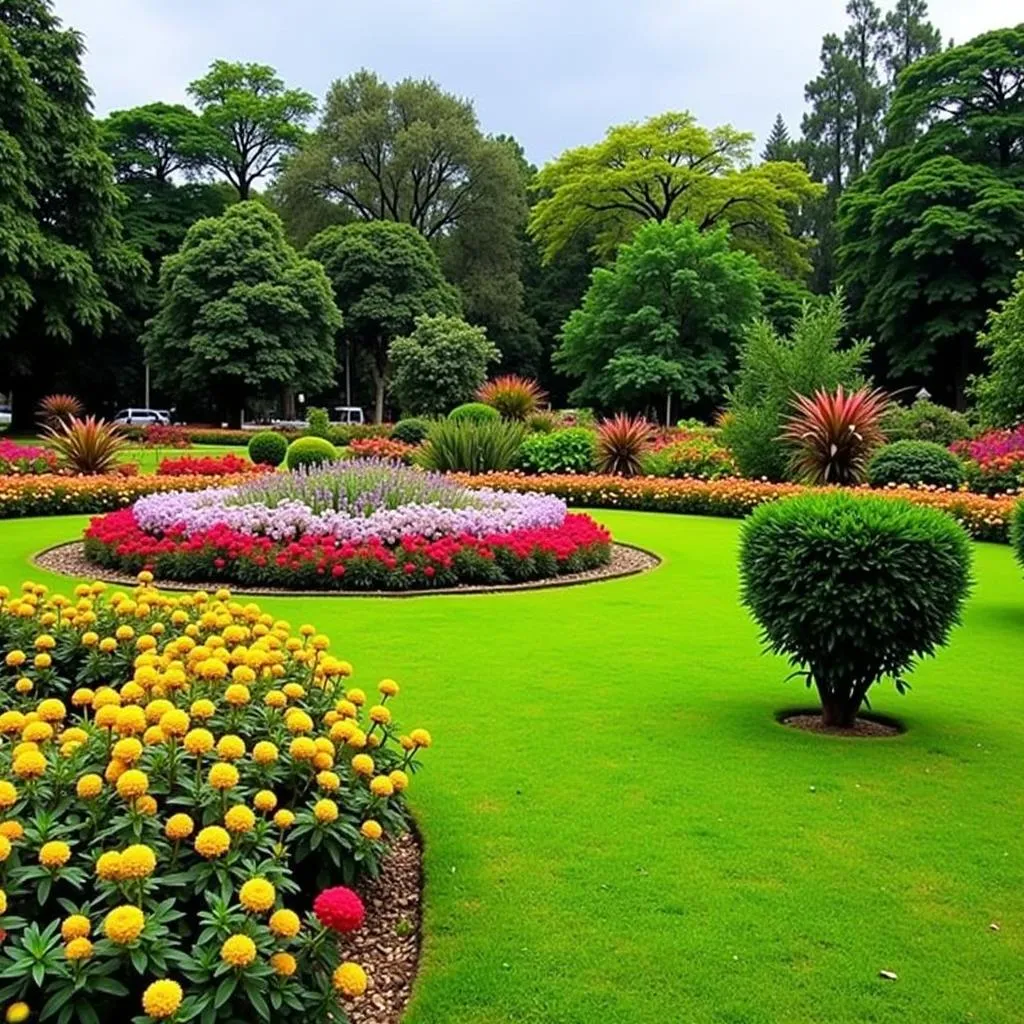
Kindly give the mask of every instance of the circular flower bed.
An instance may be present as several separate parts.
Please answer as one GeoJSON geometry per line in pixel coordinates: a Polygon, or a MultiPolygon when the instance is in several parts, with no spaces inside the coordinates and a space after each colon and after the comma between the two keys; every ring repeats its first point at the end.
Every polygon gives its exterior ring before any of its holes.
{"type": "Polygon", "coordinates": [[[516,583],[582,572],[607,564],[611,555],[611,535],[586,515],[568,515],[565,502],[556,496],[471,489],[440,476],[379,460],[356,460],[289,474],[275,474],[235,486],[149,495],[128,508],[93,520],[85,534],[85,555],[97,566],[132,572],[148,569],[160,578],[179,581],[223,580],[245,585],[303,589],[402,590],[516,583]]]}
{"type": "Polygon", "coordinates": [[[351,885],[364,875],[376,875],[389,841],[405,829],[404,793],[431,738],[422,728],[400,736],[390,710],[399,685],[384,679],[374,697],[346,685],[352,666],[329,653],[330,641],[307,624],[297,630],[227,593],[164,596],[144,573],[136,590],[106,597],[104,584],[80,585],[72,598],[48,595],[45,587],[27,583],[15,597],[0,587],[0,926],[5,955],[0,976],[0,1001],[16,1019],[99,1021],[346,1021],[345,1006],[368,989],[365,968],[340,956],[338,938],[364,925],[365,909],[351,885]]]}

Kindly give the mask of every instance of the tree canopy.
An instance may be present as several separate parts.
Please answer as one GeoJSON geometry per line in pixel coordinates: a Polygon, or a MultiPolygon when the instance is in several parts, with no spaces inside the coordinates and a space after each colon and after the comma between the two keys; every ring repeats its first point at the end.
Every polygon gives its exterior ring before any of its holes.
{"type": "Polygon", "coordinates": [[[987,373],[972,382],[971,390],[983,421],[987,426],[1012,427],[1024,422],[1024,269],[1015,278],[1012,293],[990,314],[986,330],[978,339],[987,359],[987,373]]]}

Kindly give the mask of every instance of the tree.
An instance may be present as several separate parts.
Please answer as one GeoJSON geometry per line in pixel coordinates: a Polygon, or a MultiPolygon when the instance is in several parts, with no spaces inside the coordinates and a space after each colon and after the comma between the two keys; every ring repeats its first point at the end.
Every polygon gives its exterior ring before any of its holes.
{"type": "Polygon", "coordinates": [[[171,105],[158,102],[126,110],[112,112],[100,125],[102,144],[113,162],[119,182],[151,181],[166,184],[172,183],[176,174],[192,178],[208,163],[211,153],[219,144],[219,138],[196,113],[181,105],[171,105]]]}
{"type": "Polygon", "coordinates": [[[990,308],[1009,293],[1024,226],[1024,32],[1024,26],[984,34],[966,44],[919,60],[901,73],[887,119],[887,133],[894,143],[844,197],[839,207],[840,276],[857,302],[857,323],[877,336],[889,361],[890,371],[914,384],[924,380],[932,391],[964,407],[967,376],[980,366],[975,341],[990,308]]]}
{"type": "Polygon", "coordinates": [[[391,389],[398,401],[403,415],[427,415],[444,414],[457,405],[469,401],[486,379],[488,364],[500,359],[500,353],[482,328],[473,326],[458,317],[442,314],[435,316],[423,315],[416,319],[414,329],[410,335],[393,339],[389,347],[389,358],[391,366],[391,389]]]}
{"type": "Polygon", "coordinates": [[[612,267],[595,269],[581,307],[572,313],[563,329],[561,345],[553,360],[568,375],[582,379],[572,399],[605,407],[642,405],[662,396],[666,402],[666,423],[671,421],[672,395],[680,396],[684,407],[713,404],[723,392],[743,329],[760,311],[759,265],[751,255],[731,249],[726,228],[702,233],[691,220],[649,223],[640,228],[633,241],[622,246],[612,267]]]}
{"type": "Polygon", "coordinates": [[[986,332],[979,337],[978,344],[986,351],[987,373],[972,382],[971,392],[977,403],[978,412],[986,425],[998,427],[1013,427],[1024,422],[1024,269],[1015,278],[1012,293],[989,316],[986,332]]]}
{"type": "Polygon", "coordinates": [[[851,19],[844,41],[849,67],[852,71],[853,113],[850,140],[849,180],[855,180],[862,173],[880,141],[880,129],[886,94],[878,71],[878,60],[883,44],[883,29],[880,10],[872,0],[849,0],[846,10],[851,19]]]}
{"type": "Polygon", "coordinates": [[[145,262],[124,242],[117,214],[119,201],[110,163],[100,147],[96,127],[89,113],[91,97],[81,65],[82,39],[76,32],[63,29],[48,0],[6,0],[0,7],[0,206],[0,389],[13,390],[15,426],[29,425],[44,377],[52,379],[55,366],[66,367],[81,356],[81,348],[103,331],[117,313],[116,293],[134,286],[145,273],[145,262]]]}
{"type": "Polygon", "coordinates": [[[249,201],[232,206],[222,217],[201,220],[189,229],[180,252],[165,259],[160,277],[161,303],[143,341],[157,381],[178,396],[196,393],[216,395],[233,421],[239,423],[247,399],[299,388],[315,390],[331,387],[336,364],[333,338],[343,322],[323,269],[313,261],[299,256],[286,240],[280,220],[260,203],[249,201]]]}
{"type": "Polygon", "coordinates": [[[606,257],[648,220],[660,222],[689,219],[704,231],[729,226],[735,243],[757,255],[763,262],[794,273],[807,268],[806,245],[791,235],[785,213],[820,193],[800,164],[785,162],[750,165],[753,136],[727,126],[711,129],[701,127],[689,112],[669,112],[643,122],[611,127],[601,142],[567,151],[540,171],[533,186],[543,196],[532,209],[528,230],[541,247],[545,261],[551,261],[581,229],[594,232],[597,250],[606,257]]]}
{"type": "Polygon", "coordinates": [[[189,85],[188,92],[201,110],[202,122],[219,142],[209,155],[209,163],[222,173],[237,190],[241,201],[249,198],[254,182],[276,171],[282,158],[297,147],[305,135],[304,125],[317,109],[313,95],[298,89],[287,89],[272,67],[253,63],[235,63],[219,60],[212,63],[207,74],[189,85]]]}
{"type": "Polygon", "coordinates": [[[336,302],[345,313],[345,327],[340,341],[353,347],[357,356],[367,362],[375,384],[374,422],[382,422],[389,371],[389,348],[394,338],[412,333],[417,318],[425,314],[460,314],[458,291],[445,280],[437,257],[424,237],[410,225],[383,221],[330,227],[311,240],[305,253],[323,266],[332,285],[336,302]]]}
{"type": "Polygon", "coordinates": [[[885,34],[882,46],[882,53],[888,74],[889,89],[895,87],[899,74],[908,66],[923,57],[939,52],[943,46],[941,32],[927,19],[928,7],[926,0],[897,0],[892,10],[886,14],[884,24],[885,34]]]}
{"type": "Polygon", "coordinates": [[[798,160],[796,144],[791,138],[787,127],[781,113],[778,113],[761,155],[762,161],[791,162],[798,160]]]}

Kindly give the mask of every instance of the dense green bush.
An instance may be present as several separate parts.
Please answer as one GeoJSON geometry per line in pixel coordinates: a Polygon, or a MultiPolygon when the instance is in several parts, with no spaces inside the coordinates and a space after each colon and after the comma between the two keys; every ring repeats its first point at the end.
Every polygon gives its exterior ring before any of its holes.
{"type": "Polygon", "coordinates": [[[429,431],[430,423],[427,419],[410,417],[399,421],[393,428],[391,432],[391,438],[404,443],[416,445],[425,440],[429,431]]]}
{"type": "Polygon", "coordinates": [[[559,422],[555,413],[547,411],[536,412],[527,417],[526,421],[529,431],[536,433],[549,433],[559,428],[559,422]]]}
{"type": "Polygon", "coordinates": [[[524,425],[498,419],[487,422],[477,422],[470,419],[449,419],[432,423],[422,450],[416,461],[425,468],[436,471],[461,471],[475,473],[491,472],[509,469],[515,466],[520,448],[527,432],[524,425]]]}
{"type": "Polygon", "coordinates": [[[529,473],[584,473],[592,471],[595,465],[596,434],[585,428],[576,427],[545,433],[533,433],[522,442],[519,455],[521,467],[529,473]]]}
{"type": "Polygon", "coordinates": [[[644,455],[641,460],[642,471],[645,475],[680,478],[692,478],[709,480],[735,476],[737,471],[731,452],[716,442],[712,437],[695,436],[668,445],[644,455]]]}
{"type": "Polygon", "coordinates": [[[917,658],[931,654],[946,641],[959,616],[970,585],[971,548],[966,532],[946,513],[898,500],[833,493],[802,496],[757,508],[742,527],[740,560],[742,599],[760,625],[768,650],[785,656],[820,694],[825,724],[850,728],[870,687],[888,675],[901,693],[908,687],[902,677],[917,658]]]}
{"type": "Polygon", "coordinates": [[[1010,541],[1018,561],[1024,569],[1024,500],[1016,505],[1010,528],[1010,541]]]}
{"type": "Polygon", "coordinates": [[[307,411],[305,436],[327,439],[330,435],[331,428],[329,414],[325,408],[311,407],[307,411]]]}
{"type": "Polygon", "coordinates": [[[253,463],[277,467],[284,461],[288,448],[288,440],[280,433],[268,430],[258,432],[251,437],[248,444],[248,454],[253,463]]]}
{"type": "Polygon", "coordinates": [[[902,440],[881,447],[873,455],[867,467],[868,482],[874,487],[883,487],[891,484],[924,485],[956,488],[965,482],[966,472],[963,463],[945,447],[930,441],[902,440]]]}
{"type": "Polygon", "coordinates": [[[930,441],[946,447],[956,441],[971,437],[974,432],[966,415],[925,399],[917,399],[910,407],[891,404],[883,420],[883,431],[890,442],[906,440],[930,441]]]}
{"type": "Polygon", "coordinates": [[[324,438],[316,437],[302,437],[292,442],[287,450],[286,459],[287,469],[292,470],[306,466],[312,466],[332,461],[338,458],[338,454],[334,446],[324,438]]]}
{"type": "Polygon", "coordinates": [[[500,420],[501,415],[495,408],[480,402],[468,402],[453,408],[449,414],[449,419],[470,421],[480,423],[500,420]]]}

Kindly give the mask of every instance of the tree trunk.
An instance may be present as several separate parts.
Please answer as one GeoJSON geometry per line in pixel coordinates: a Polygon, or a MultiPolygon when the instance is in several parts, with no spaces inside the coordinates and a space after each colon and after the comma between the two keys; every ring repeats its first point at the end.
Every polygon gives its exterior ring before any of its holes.
{"type": "Polygon", "coordinates": [[[846,701],[832,697],[822,701],[822,718],[825,725],[834,728],[853,728],[859,705],[854,705],[852,701],[846,701]]]}
{"type": "Polygon", "coordinates": [[[294,420],[296,417],[296,411],[295,390],[291,386],[287,386],[282,389],[282,415],[285,420],[294,420]]]}
{"type": "Polygon", "coordinates": [[[385,377],[375,361],[372,364],[372,372],[375,388],[374,423],[380,425],[383,421],[385,390],[385,377]]]}

